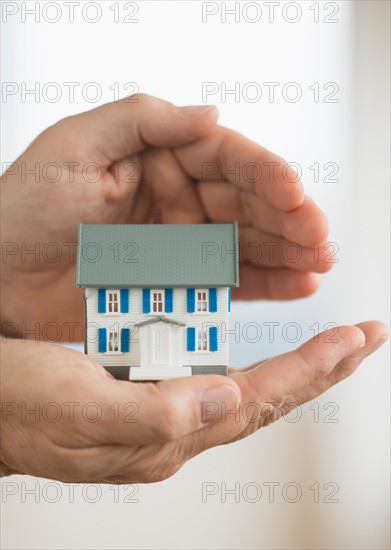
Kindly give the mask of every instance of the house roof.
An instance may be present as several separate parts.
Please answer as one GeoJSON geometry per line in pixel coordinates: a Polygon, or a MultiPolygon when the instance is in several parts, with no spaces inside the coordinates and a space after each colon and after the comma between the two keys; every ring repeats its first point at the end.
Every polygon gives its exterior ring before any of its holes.
{"type": "Polygon", "coordinates": [[[78,287],[104,287],[108,288],[129,287],[193,287],[197,286],[210,287],[226,286],[235,287],[239,286],[237,223],[231,224],[176,224],[122,225],[100,225],[80,224],[76,283],[78,287]]]}
{"type": "Polygon", "coordinates": [[[151,324],[159,322],[165,322],[163,323],[173,324],[181,326],[186,326],[186,324],[182,322],[180,322],[164,316],[157,316],[142,322],[135,324],[136,327],[140,327],[151,324]]]}

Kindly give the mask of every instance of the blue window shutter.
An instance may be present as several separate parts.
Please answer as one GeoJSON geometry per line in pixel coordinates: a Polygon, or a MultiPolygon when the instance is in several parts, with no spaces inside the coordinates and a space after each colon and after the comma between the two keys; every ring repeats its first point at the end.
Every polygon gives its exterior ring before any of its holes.
{"type": "Polygon", "coordinates": [[[209,350],[212,352],[216,352],[218,349],[218,341],[217,337],[218,333],[218,330],[216,326],[212,326],[210,327],[209,328],[209,350]]]}
{"type": "Polygon", "coordinates": [[[98,352],[102,352],[103,353],[107,351],[107,332],[106,328],[99,328],[98,331],[98,352]]]}
{"type": "Polygon", "coordinates": [[[123,328],[121,331],[121,352],[129,352],[130,342],[130,329],[128,328],[123,328]]]}
{"type": "Polygon", "coordinates": [[[232,311],[231,310],[231,290],[232,289],[228,288],[228,312],[232,311]]]}
{"type": "Polygon", "coordinates": [[[187,351],[191,351],[189,352],[195,351],[195,328],[193,327],[188,327],[187,330],[187,351]]]}
{"type": "Polygon", "coordinates": [[[169,288],[165,289],[165,312],[168,313],[172,313],[173,311],[173,290],[172,288],[169,288]]]}
{"type": "Polygon", "coordinates": [[[192,313],[195,312],[195,289],[193,288],[188,288],[187,291],[187,311],[188,313],[192,313]]]}
{"type": "Polygon", "coordinates": [[[98,289],[98,313],[106,313],[106,289],[98,289]]]}
{"type": "Polygon", "coordinates": [[[217,312],[217,289],[215,288],[210,288],[209,291],[209,311],[212,312],[217,312]]]}
{"type": "Polygon", "coordinates": [[[150,313],[150,289],[146,288],[145,288],[143,289],[142,290],[142,301],[143,313],[150,313]]]}
{"type": "Polygon", "coordinates": [[[121,313],[128,313],[129,311],[129,290],[127,289],[121,289],[120,292],[120,309],[121,313]]]}

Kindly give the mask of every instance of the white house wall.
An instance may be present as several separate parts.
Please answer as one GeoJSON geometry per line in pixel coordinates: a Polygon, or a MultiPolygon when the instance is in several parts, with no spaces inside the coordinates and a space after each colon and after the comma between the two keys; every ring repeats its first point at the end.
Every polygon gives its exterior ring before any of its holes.
{"type": "MultiPolygon", "coordinates": [[[[126,366],[140,366],[140,344],[139,339],[140,333],[139,329],[135,329],[134,325],[162,314],[151,313],[146,315],[142,309],[142,289],[129,288],[129,313],[119,314],[98,313],[98,288],[86,288],[85,292],[87,316],[86,341],[88,355],[105,367],[126,366]],[[98,352],[98,328],[120,329],[124,327],[130,328],[130,351],[122,354],[111,354],[98,352]]],[[[200,366],[205,365],[228,365],[228,287],[217,288],[217,312],[211,313],[187,313],[187,301],[186,288],[173,288],[173,313],[164,314],[169,318],[184,323],[188,326],[200,329],[210,324],[218,327],[218,350],[214,352],[187,352],[187,345],[186,328],[184,328],[182,345],[183,361],[184,365],[200,366]]]]}

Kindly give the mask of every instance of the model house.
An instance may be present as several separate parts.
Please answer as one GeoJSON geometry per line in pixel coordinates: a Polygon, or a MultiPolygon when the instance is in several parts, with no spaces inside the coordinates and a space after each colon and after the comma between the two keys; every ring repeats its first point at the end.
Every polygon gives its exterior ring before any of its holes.
{"type": "Polygon", "coordinates": [[[118,378],[134,380],[157,380],[208,373],[226,374],[228,362],[228,319],[230,308],[230,288],[239,286],[238,267],[237,228],[235,224],[174,225],[169,224],[143,225],[80,225],[77,270],[77,287],[84,287],[85,313],[85,352],[118,378]]]}

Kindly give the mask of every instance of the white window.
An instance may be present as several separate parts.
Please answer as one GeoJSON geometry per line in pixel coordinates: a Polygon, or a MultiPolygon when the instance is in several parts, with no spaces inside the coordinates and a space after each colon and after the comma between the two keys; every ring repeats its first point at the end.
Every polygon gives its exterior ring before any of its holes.
{"type": "Polygon", "coordinates": [[[208,331],[206,330],[198,329],[197,332],[197,345],[196,350],[199,351],[208,351],[209,349],[209,344],[208,331]]]}
{"type": "Polygon", "coordinates": [[[152,305],[151,309],[153,313],[163,313],[164,311],[164,291],[162,290],[152,290],[151,293],[151,299],[152,305]]]}
{"type": "Polygon", "coordinates": [[[108,331],[108,342],[107,349],[109,353],[111,353],[120,352],[120,348],[119,331],[110,329],[108,331]]]}
{"type": "Polygon", "coordinates": [[[196,292],[196,311],[199,312],[207,312],[208,310],[208,293],[206,289],[197,289],[196,292]]]}
{"type": "Polygon", "coordinates": [[[107,310],[105,310],[109,313],[119,313],[120,311],[119,291],[117,290],[108,290],[107,293],[107,310]]]}

